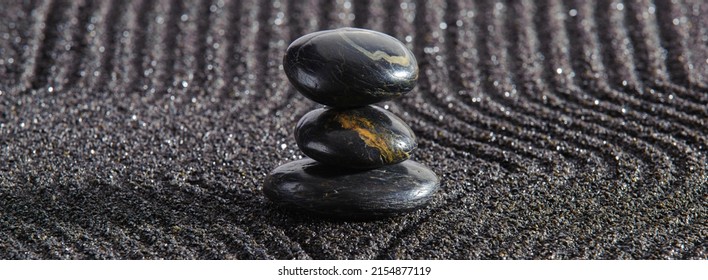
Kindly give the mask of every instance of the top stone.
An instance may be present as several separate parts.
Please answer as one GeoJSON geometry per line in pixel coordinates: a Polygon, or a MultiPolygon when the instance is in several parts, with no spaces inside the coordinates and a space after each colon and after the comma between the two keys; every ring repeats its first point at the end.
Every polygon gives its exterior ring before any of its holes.
{"type": "Polygon", "coordinates": [[[288,47],[283,63],[286,76],[299,92],[316,102],[329,106],[349,108],[367,105],[396,98],[410,91],[415,87],[418,76],[418,67],[416,59],[404,44],[389,35],[370,30],[351,28],[342,28],[311,33],[297,39],[288,47]]]}

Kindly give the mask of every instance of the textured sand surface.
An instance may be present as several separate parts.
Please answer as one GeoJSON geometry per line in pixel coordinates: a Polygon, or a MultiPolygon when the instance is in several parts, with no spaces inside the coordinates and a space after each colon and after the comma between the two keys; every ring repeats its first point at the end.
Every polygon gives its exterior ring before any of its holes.
{"type": "Polygon", "coordinates": [[[467,3],[473,1],[248,1],[198,1],[188,4],[177,1],[0,1],[0,259],[194,258],[283,259],[432,259],[708,258],[708,4],[704,1],[518,1],[467,3]],[[441,189],[428,208],[406,216],[371,222],[333,222],[277,210],[260,192],[265,175],[276,166],[301,157],[292,134],[297,119],[318,105],[293,91],[280,66],[284,50],[291,41],[311,31],[347,26],[365,27],[388,33],[406,43],[418,57],[421,73],[418,87],[404,98],[381,104],[408,122],[419,138],[419,149],[412,158],[432,168],[442,179],[441,189]]]}

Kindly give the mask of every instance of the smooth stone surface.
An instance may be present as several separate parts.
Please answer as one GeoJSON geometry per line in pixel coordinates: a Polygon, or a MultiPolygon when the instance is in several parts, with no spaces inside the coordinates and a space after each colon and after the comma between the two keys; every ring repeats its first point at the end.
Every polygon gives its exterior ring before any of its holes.
{"type": "Polygon", "coordinates": [[[351,109],[324,108],[312,110],[302,117],[296,126],[295,137],[299,149],[309,157],[325,164],[360,169],[370,169],[401,162],[408,159],[417,146],[416,136],[409,126],[392,113],[377,106],[370,105],[363,107],[351,109]]]}
{"type": "Polygon", "coordinates": [[[283,63],[286,76],[299,92],[316,102],[335,107],[358,107],[396,98],[410,91],[415,87],[418,77],[418,64],[412,52],[400,41],[386,34],[365,29],[347,28],[322,31],[308,34],[295,40],[288,48],[283,63]]]}
{"type": "Polygon", "coordinates": [[[390,216],[409,212],[425,206],[439,187],[439,179],[430,169],[416,162],[409,160],[398,164],[365,171],[357,171],[332,167],[317,162],[311,159],[302,159],[279,166],[268,175],[265,181],[263,190],[266,196],[275,203],[284,207],[301,210],[323,216],[356,219],[361,219],[390,216]]]}

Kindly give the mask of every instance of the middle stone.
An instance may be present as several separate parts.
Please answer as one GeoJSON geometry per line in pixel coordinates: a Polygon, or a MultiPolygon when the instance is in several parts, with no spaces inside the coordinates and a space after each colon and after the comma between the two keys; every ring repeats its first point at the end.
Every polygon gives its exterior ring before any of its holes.
{"type": "Polygon", "coordinates": [[[357,169],[370,169],[401,162],[409,158],[411,153],[416,149],[417,143],[415,135],[411,128],[395,115],[379,107],[371,105],[363,107],[351,109],[323,108],[310,111],[298,122],[295,132],[296,141],[301,151],[309,157],[322,163],[357,169]]]}

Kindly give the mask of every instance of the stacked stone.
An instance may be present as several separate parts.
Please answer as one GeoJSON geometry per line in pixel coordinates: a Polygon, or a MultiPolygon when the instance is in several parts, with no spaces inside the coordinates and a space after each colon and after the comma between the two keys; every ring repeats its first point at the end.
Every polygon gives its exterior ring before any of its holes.
{"type": "Polygon", "coordinates": [[[288,208],[302,210],[321,215],[345,218],[365,218],[389,216],[412,211],[425,206],[439,186],[439,180],[431,170],[408,158],[417,147],[416,136],[409,126],[392,113],[371,104],[399,97],[414,89],[418,76],[418,65],[412,53],[398,40],[385,34],[365,29],[343,28],[312,33],[295,40],[288,48],[283,62],[286,75],[294,87],[303,95],[327,107],[308,112],[297,124],[295,135],[298,148],[310,158],[291,162],[278,167],[267,176],[264,185],[264,194],[275,203],[288,208]]]}

